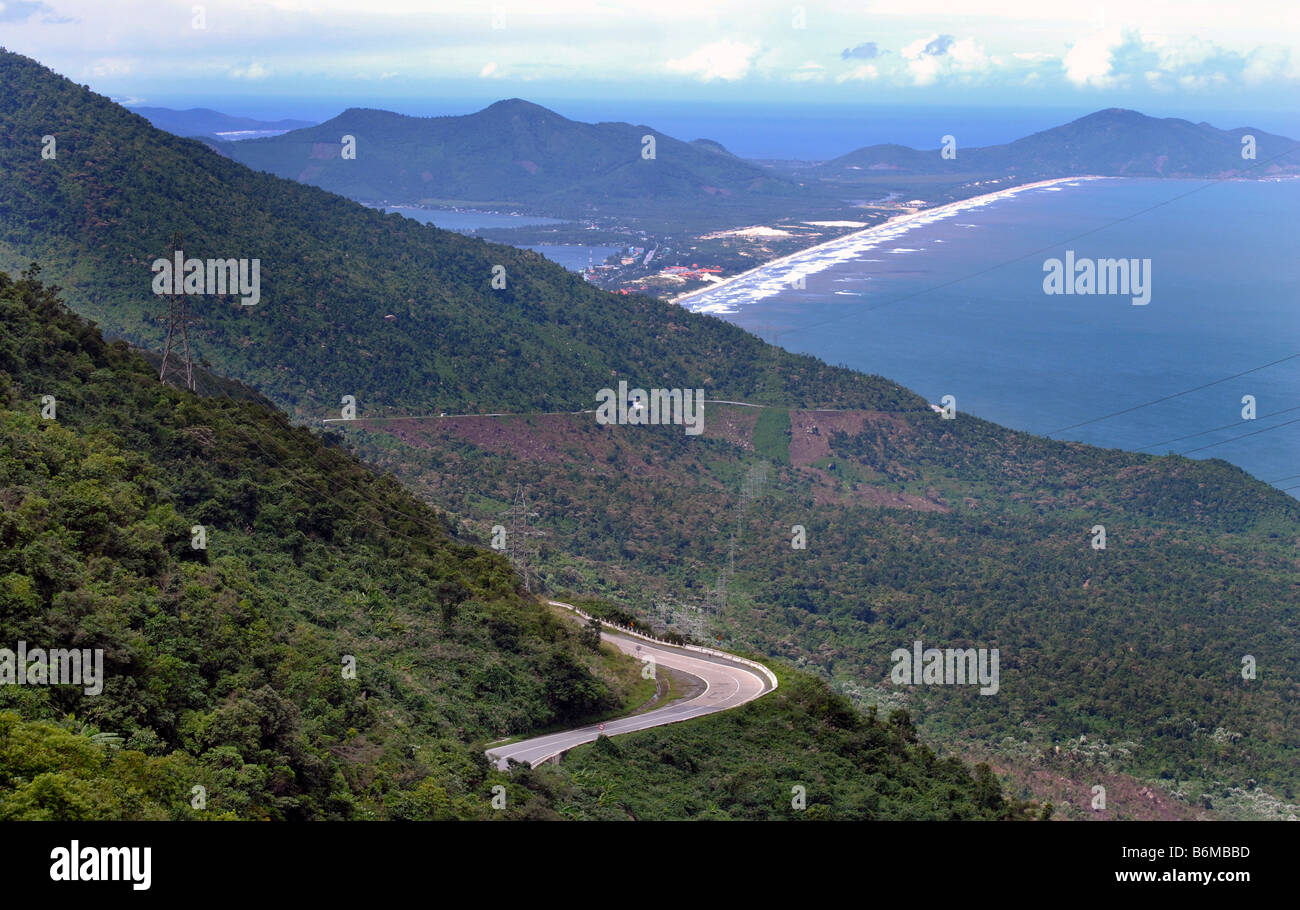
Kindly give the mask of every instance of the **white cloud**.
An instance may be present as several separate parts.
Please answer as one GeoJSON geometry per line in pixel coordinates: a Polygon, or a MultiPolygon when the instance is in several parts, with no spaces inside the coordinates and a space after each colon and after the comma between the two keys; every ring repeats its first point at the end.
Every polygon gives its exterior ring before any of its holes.
{"type": "Polygon", "coordinates": [[[134,66],[132,62],[121,58],[106,58],[95,61],[90,67],[90,73],[96,77],[113,76],[121,76],[133,72],[134,66]]]}
{"type": "Polygon", "coordinates": [[[743,78],[749,73],[759,49],[759,44],[724,39],[701,47],[686,57],[668,60],[664,67],[670,72],[696,76],[703,81],[720,80],[733,81],[743,78]]]}
{"type": "Polygon", "coordinates": [[[1245,59],[1243,70],[1243,79],[1248,85],[1282,79],[1294,81],[1300,80],[1300,58],[1293,57],[1289,49],[1277,46],[1255,48],[1245,59]]]}
{"type": "Polygon", "coordinates": [[[1245,105],[1272,98],[1280,108],[1300,84],[1300,4],[1294,0],[1254,0],[1228,15],[1219,4],[1181,0],[1092,0],[1055,7],[1037,0],[848,0],[808,5],[808,28],[791,28],[790,0],[657,0],[550,0],[538,6],[507,0],[478,5],[451,0],[227,0],[208,5],[206,30],[190,28],[190,4],[177,0],[129,0],[134,14],[126,17],[103,0],[0,0],[5,45],[109,94],[158,95],[199,90],[208,79],[235,79],[262,92],[299,93],[358,83],[403,89],[471,81],[477,74],[504,93],[513,82],[541,95],[581,86],[602,94],[628,90],[677,93],[684,78],[747,91],[789,93],[865,83],[931,93],[966,84],[1013,91],[1029,83],[1064,100],[1079,93],[1156,89],[1188,95],[1240,91],[1245,105]],[[490,5],[507,5],[506,28],[493,30],[490,5]],[[44,11],[47,7],[75,21],[55,27],[44,11]]]}
{"type": "Polygon", "coordinates": [[[1066,78],[1077,86],[1090,86],[1102,88],[1113,87],[1118,81],[1114,73],[1114,54],[1125,39],[1123,31],[1116,26],[1086,36],[1075,43],[1062,60],[1066,78]]]}
{"type": "Polygon", "coordinates": [[[993,64],[981,45],[971,38],[955,39],[950,35],[942,35],[935,33],[906,45],[899,53],[907,62],[907,72],[913,84],[920,86],[930,85],[942,79],[954,78],[964,82],[970,82],[975,78],[992,70],[993,64]]]}
{"type": "Polygon", "coordinates": [[[906,59],[912,60],[921,57],[924,53],[927,46],[932,42],[939,38],[939,34],[935,33],[927,37],[919,39],[905,46],[900,50],[900,54],[906,59]]]}
{"type": "Polygon", "coordinates": [[[271,75],[271,71],[258,62],[252,62],[246,67],[241,68],[237,67],[230,70],[229,75],[233,78],[237,79],[258,80],[264,79],[271,75]]]}
{"type": "Polygon", "coordinates": [[[790,79],[797,82],[819,81],[823,81],[825,77],[825,67],[812,61],[809,61],[800,66],[796,71],[791,74],[790,79]]]}
{"type": "Polygon", "coordinates": [[[937,58],[929,56],[920,56],[909,61],[908,67],[913,83],[919,86],[932,85],[937,79],[942,65],[937,58]]]}
{"type": "Polygon", "coordinates": [[[873,81],[879,78],[879,69],[873,64],[863,64],[836,77],[836,83],[843,83],[849,81],[873,81]]]}
{"type": "Polygon", "coordinates": [[[1291,61],[1289,50],[1276,46],[1255,48],[1245,55],[1211,40],[1195,37],[1175,41],[1163,34],[1153,34],[1137,29],[1112,27],[1086,36],[1073,45],[1062,61],[1065,78],[1078,87],[1113,89],[1137,80],[1160,90],[1180,89],[1191,92],[1222,89],[1237,85],[1297,79],[1300,73],[1291,61]]]}
{"type": "Polygon", "coordinates": [[[982,47],[972,39],[964,39],[953,42],[949,47],[947,55],[956,69],[967,71],[985,70],[989,67],[989,59],[982,47]]]}

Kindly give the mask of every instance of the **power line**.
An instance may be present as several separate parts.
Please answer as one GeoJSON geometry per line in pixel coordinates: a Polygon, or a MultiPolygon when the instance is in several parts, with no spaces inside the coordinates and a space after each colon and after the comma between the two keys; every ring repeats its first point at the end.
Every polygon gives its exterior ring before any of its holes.
{"type": "Polygon", "coordinates": [[[1297,477],[1300,477],[1300,473],[1296,473],[1298,474],[1289,475],[1285,477],[1270,481],[1267,483],[1273,484],[1277,483],[1297,477]]]}
{"type": "Polygon", "coordinates": [[[1300,351],[1275,361],[1256,367],[1189,389],[1174,393],[1143,403],[1055,430],[1049,431],[1048,435],[1059,433],[1105,420],[1199,391],[1267,368],[1300,357],[1300,351]]]}
{"type": "Polygon", "coordinates": [[[1300,422],[1300,417],[1271,427],[1258,430],[1217,442],[1184,451],[1180,454],[1185,455],[1231,442],[1241,439],[1265,433],[1282,427],[1288,425],[1300,422]]]}
{"type": "MultiPolygon", "coordinates": [[[[1138,452],[1175,442],[1181,441],[1240,426],[1243,421],[1239,420],[1233,423],[1197,433],[1187,435],[1140,447],[1134,450],[1138,452]]],[[[1267,420],[1292,411],[1300,410],[1300,406],[1295,406],[1258,418],[1263,420],[1267,420]]]]}

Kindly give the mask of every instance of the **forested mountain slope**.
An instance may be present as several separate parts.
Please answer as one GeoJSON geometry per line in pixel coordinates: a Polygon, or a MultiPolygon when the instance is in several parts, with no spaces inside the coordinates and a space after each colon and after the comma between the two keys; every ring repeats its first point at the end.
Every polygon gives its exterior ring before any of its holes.
{"type": "Polygon", "coordinates": [[[727,153],[721,146],[680,141],[646,126],[623,123],[582,123],[527,101],[510,98],[467,116],[415,117],[379,110],[353,108],[322,124],[275,137],[224,144],[220,149],[243,164],[369,202],[435,200],[535,206],[556,214],[582,215],[642,212],[645,208],[743,212],[776,204],[809,205],[815,192],[727,153]],[[345,157],[345,136],[354,140],[345,157]]]}
{"type": "Polygon", "coordinates": [[[186,257],[260,260],[260,303],[242,307],[235,295],[191,297],[191,341],[216,371],[251,384],[299,417],[338,417],[341,396],[355,395],[360,415],[593,407],[596,393],[622,377],[646,387],[705,388],[711,397],[754,397],[801,404],[842,402],[881,408],[924,407],[920,399],[895,384],[781,351],[722,321],[642,296],[611,296],[531,251],[495,245],[375,211],[318,189],[252,171],[193,141],[178,138],[24,57],[0,52],[0,161],[0,267],[18,269],[39,260],[76,310],[99,321],[108,333],[161,350],[167,302],[152,293],[154,259],[170,255],[173,232],[181,232],[186,257]],[[57,158],[41,157],[44,135],[56,137],[57,158]]]}
{"type": "Polygon", "coordinates": [[[737,750],[726,728],[696,721],[692,754],[677,754],[673,803],[646,793],[611,799],[602,781],[621,771],[620,748],[600,747],[575,776],[560,767],[512,777],[490,770],[481,748],[490,739],[615,713],[639,683],[639,664],[590,650],[575,627],[517,590],[518,578],[500,556],[456,538],[439,516],[392,481],[256,402],[199,396],[159,383],[154,366],[64,310],[53,288],[0,273],[0,640],[4,647],[103,649],[102,692],[66,685],[0,685],[0,819],[230,818],[263,819],[567,817],[676,817],[790,817],[789,785],[764,770],[768,760],[809,783],[841,747],[857,746],[835,765],[838,777],[811,800],[826,817],[1006,817],[1021,810],[1003,801],[996,780],[919,746],[907,718],[864,719],[817,681],[796,674],[771,704],[745,706],[740,726],[764,748],[737,750]],[[505,809],[492,807],[494,785],[509,792],[505,809]],[[716,775],[737,781],[720,791],[716,775]]]}

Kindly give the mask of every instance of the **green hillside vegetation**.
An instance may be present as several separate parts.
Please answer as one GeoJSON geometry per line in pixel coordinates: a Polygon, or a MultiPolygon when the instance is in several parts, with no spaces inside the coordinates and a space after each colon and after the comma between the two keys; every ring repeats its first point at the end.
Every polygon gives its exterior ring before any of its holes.
{"type": "MultiPolygon", "coordinates": [[[[862,706],[907,707],[923,735],[1072,777],[1086,794],[1091,764],[1167,782],[1184,798],[1213,807],[1223,794],[1256,786],[1278,801],[1296,801],[1298,658],[1296,654],[1300,519],[1295,501],[1222,462],[1136,455],[1020,434],[968,416],[941,422],[921,398],[891,382],[782,352],[724,323],[638,296],[609,296],[536,256],[378,214],[324,191],[249,171],[195,143],[175,138],[20,56],[1,54],[0,71],[9,90],[0,99],[0,259],[46,255],[72,306],[128,340],[160,348],[162,304],[149,293],[148,263],[180,227],[190,255],[262,256],[264,301],[254,308],[203,298],[193,336],[209,365],[254,387],[298,418],[336,417],[340,395],[357,395],[361,417],[508,410],[551,411],[590,407],[602,386],[704,387],[708,397],[778,404],[771,412],[709,405],[704,436],[686,437],[679,427],[597,427],[591,415],[351,424],[347,440],[484,543],[522,483],[535,510],[540,579],[552,588],[614,601],[626,611],[680,633],[691,626],[755,653],[779,655],[832,680],[862,706]],[[985,699],[962,687],[903,689],[887,684],[890,652],[919,638],[933,646],[1001,648],[1001,693],[985,699]],[[769,479],[743,510],[737,494],[763,463],[769,479]],[[39,138],[58,134],[59,159],[41,160],[39,138]],[[506,264],[507,289],[490,289],[491,265],[506,264]],[[808,529],[808,550],[789,549],[794,524],[808,529]],[[1088,546],[1094,524],[1107,526],[1107,550],[1088,546]],[[866,415],[809,414],[809,407],[865,409],[866,415]],[[1258,679],[1240,678],[1243,655],[1259,660],[1258,679]]],[[[268,551],[280,553],[263,589],[298,604],[281,564],[341,573],[342,601],[309,593],[301,602],[343,636],[346,597],[372,590],[350,576],[403,551],[393,542],[374,554],[313,559],[312,542],[366,516],[401,522],[403,513],[350,501],[333,513],[322,493],[344,483],[301,489],[238,440],[251,401],[228,401],[196,423],[231,427],[229,474],[173,488],[180,529],[206,517],[264,534],[268,551]],[[262,507],[246,504],[240,486],[250,484],[262,507]]],[[[493,678],[486,684],[502,701],[451,707],[460,742],[553,721],[565,711],[531,688],[493,678]]],[[[535,608],[518,603],[501,563],[474,551],[493,571],[470,587],[481,624],[498,596],[543,648],[564,649],[535,608]]],[[[352,479],[366,473],[312,437],[269,415],[285,439],[267,452],[297,470],[319,456],[352,479]]],[[[170,394],[152,385],[123,453],[169,441],[170,394]]],[[[223,576],[234,602],[249,598],[250,570],[223,576]]],[[[418,578],[397,569],[372,577],[414,592],[418,578]]],[[[506,675],[536,681],[543,669],[518,656],[506,675]]],[[[30,387],[20,413],[34,429],[40,388],[30,387]]],[[[126,707],[94,724],[125,736],[126,707]]],[[[124,512],[121,528],[145,520],[124,512]]]]}
{"type": "MultiPolygon", "coordinates": [[[[713,396],[895,409],[920,402],[894,383],[781,351],[716,318],[699,316],[645,296],[613,297],[531,251],[498,246],[378,212],[315,188],[251,171],[196,143],[155,129],[144,119],[18,55],[0,51],[0,157],[6,169],[0,184],[0,268],[19,269],[38,260],[75,309],[131,343],[160,350],[166,330],[166,301],[152,293],[150,263],[169,252],[173,231],[181,231],[187,258],[260,258],[261,303],[244,308],[232,297],[191,297],[191,342],[217,373],[240,379],[302,419],[338,417],[342,395],[355,395],[360,416],[514,410],[571,410],[593,406],[597,391],[627,378],[633,385],[704,388],[713,396]],[[57,137],[57,159],[41,159],[41,136],[57,137]],[[496,266],[504,268],[505,288],[491,287],[496,266]]],[[[709,161],[723,157],[693,149],[709,161]]]]}
{"type": "MultiPolygon", "coordinates": [[[[500,556],[458,539],[436,514],[392,481],[255,401],[199,397],[160,383],[152,364],[67,312],[31,271],[16,281],[0,276],[0,644],[104,649],[104,691],[93,696],[74,686],[0,685],[0,819],[301,819],[563,817],[564,800],[588,807],[617,805],[563,768],[512,777],[490,769],[482,747],[499,736],[583,722],[621,712],[639,679],[635,660],[591,653],[578,628],[517,590],[518,578],[500,556]],[[492,786],[507,787],[507,809],[491,809],[492,786]],[[207,548],[192,547],[196,524],[206,529],[207,548]],[[55,399],[55,419],[43,419],[45,395],[55,399]],[[355,678],[343,670],[355,658],[355,678]]],[[[699,726],[694,744],[704,771],[676,781],[675,794],[718,815],[754,816],[749,792],[716,793],[712,775],[751,776],[770,759],[808,777],[820,751],[849,733],[870,739],[876,750],[854,763],[841,783],[884,817],[1008,817],[1016,813],[987,775],[935,757],[902,730],[869,721],[840,706],[829,724],[817,711],[831,696],[822,683],[809,679],[781,700],[783,712],[807,712],[809,729],[771,740],[762,758],[730,749],[730,728],[699,726]]],[[[644,792],[634,800],[641,817],[668,817],[679,809],[644,792]]],[[[619,773],[612,759],[583,764],[601,776],[619,773]]],[[[843,817],[857,817],[859,806],[844,804],[843,817]]]]}
{"type": "MultiPolygon", "coordinates": [[[[0,704],[24,717],[120,735],[123,749],[112,761],[135,761],[147,787],[139,794],[119,780],[98,817],[186,815],[191,785],[207,786],[212,812],[246,818],[322,818],[379,812],[391,794],[408,786],[425,760],[411,755],[414,747],[470,762],[475,739],[607,713],[618,704],[615,692],[590,673],[571,636],[544,608],[516,596],[514,574],[494,553],[454,540],[432,511],[415,503],[401,488],[261,406],[224,399],[198,399],[159,384],[149,364],[62,312],[51,292],[35,283],[0,277],[4,307],[0,367],[3,412],[0,641],[104,649],[106,683],[98,697],[63,687],[0,687],[0,704]],[[57,421],[40,418],[43,395],[55,397],[57,421]],[[193,526],[206,527],[207,549],[191,548],[193,526]],[[344,679],[343,656],[356,656],[356,679],[344,679]]],[[[77,803],[94,780],[78,776],[84,755],[69,766],[15,763],[5,770],[6,806],[23,803],[30,788],[48,791],[38,804],[77,803]]],[[[61,732],[51,726],[14,727],[58,755],[61,732]]]]}
{"type": "Polygon", "coordinates": [[[805,674],[790,672],[775,692],[739,709],[688,722],[606,739],[572,750],[558,770],[545,766],[532,773],[565,817],[603,820],[662,818],[676,820],[963,820],[1026,819],[1040,816],[1044,810],[1035,804],[1006,799],[986,764],[971,770],[953,756],[941,757],[919,742],[907,711],[898,710],[882,721],[871,711],[864,717],[845,697],[830,693],[822,683],[805,674]],[[797,807],[795,787],[803,787],[803,805],[797,807]],[[728,744],[724,752],[713,747],[720,739],[728,744]]]}
{"type": "Polygon", "coordinates": [[[851,432],[830,429],[842,417],[772,409],[756,418],[752,410],[717,406],[706,419],[706,435],[689,439],[669,427],[600,428],[585,416],[468,422],[369,425],[351,436],[368,456],[455,512],[483,539],[518,484],[526,485],[537,520],[540,579],[558,590],[598,593],[622,613],[666,631],[689,634],[697,617],[707,640],[783,657],[830,679],[862,707],[907,708],[927,739],[976,754],[1078,779],[1081,802],[1098,769],[1157,781],[1199,808],[1214,808],[1232,788],[1258,788],[1281,808],[1296,801],[1300,727],[1293,716],[1300,661],[1289,644],[1300,630],[1299,504],[1225,462],[1139,455],[1017,433],[965,414],[947,422],[930,412],[872,416],[851,432]],[[889,679],[892,651],[920,639],[929,647],[1000,648],[1002,688],[994,698],[960,686],[897,687],[889,679]],[[802,437],[821,418],[826,456],[790,458],[790,430],[802,437]],[[739,495],[750,469],[765,463],[768,481],[742,512],[739,495]],[[734,542],[734,567],[724,604],[716,589],[734,542]],[[1245,654],[1262,668],[1254,681],[1240,675],[1245,654]],[[791,549],[793,526],[806,528],[807,550],[791,549]],[[1091,528],[1107,528],[1107,549],[1093,550],[1091,528]]]}

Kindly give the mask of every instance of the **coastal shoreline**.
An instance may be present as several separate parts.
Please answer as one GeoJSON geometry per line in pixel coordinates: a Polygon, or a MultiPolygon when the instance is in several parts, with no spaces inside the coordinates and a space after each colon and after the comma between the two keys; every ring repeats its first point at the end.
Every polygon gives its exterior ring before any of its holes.
{"type": "Polygon", "coordinates": [[[1083,175],[1069,177],[1055,178],[1008,187],[988,193],[892,217],[880,223],[768,261],[745,271],[706,286],[669,299],[669,303],[683,305],[692,298],[713,293],[731,284],[754,274],[839,245],[846,245],[866,236],[913,221],[984,204],[1012,196],[1022,191],[1084,181],[1111,179],[1100,175],[1083,175]]]}

